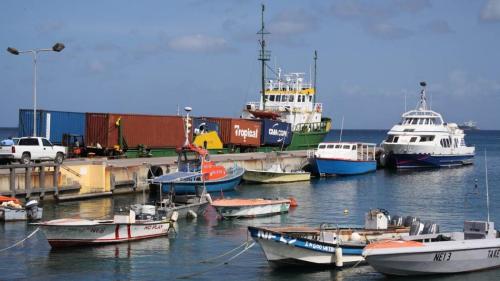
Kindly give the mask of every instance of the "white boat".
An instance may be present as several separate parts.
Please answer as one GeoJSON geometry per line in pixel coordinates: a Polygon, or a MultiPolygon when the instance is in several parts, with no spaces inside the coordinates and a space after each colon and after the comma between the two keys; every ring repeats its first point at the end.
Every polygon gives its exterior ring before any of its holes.
{"type": "Polygon", "coordinates": [[[320,175],[356,175],[376,171],[376,161],[375,157],[376,151],[376,145],[372,143],[333,142],[324,142],[319,144],[317,149],[312,153],[308,151],[308,157],[314,172],[320,175]]]}
{"type": "Polygon", "coordinates": [[[302,181],[306,181],[310,180],[310,173],[300,170],[289,170],[283,169],[279,163],[271,165],[268,169],[259,170],[253,169],[246,169],[242,179],[248,182],[259,183],[284,183],[302,181]]]}
{"type": "Polygon", "coordinates": [[[292,201],[291,199],[262,199],[218,199],[213,201],[211,205],[215,208],[218,214],[223,218],[246,218],[272,215],[284,213],[288,212],[292,201]]]}
{"type": "Polygon", "coordinates": [[[433,235],[425,235],[408,237],[407,240],[378,242],[368,245],[363,252],[364,259],[376,270],[387,275],[419,275],[453,273],[467,272],[500,267],[500,234],[495,230],[493,222],[475,221],[467,221],[464,225],[464,231],[433,235]]]}
{"type": "MultiPolygon", "coordinates": [[[[155,218],[136,220],[136,215],[134,211],[130,210],[128,215],[115,215],[113,220],[98,220],[76,219],[59,219],[43,222],[37,224],[45,235],[49,244],[54,248],[87,245],[97,245],[102,244],[126,242],[162,236],[167,236],[172,224],[172,220],[165,218],[155,218]]],[[[155,206],[147,205],[143,205],[143,214],[149,213],[153,216],[155,213],[155,206]]]]}
{"type": "Polygon", "coordinates": [[[362,252],[364,247],[369,243],[374,241],[386,239],[397,239],[409,235],[410,227],[389,224],[389,219],[387,211],[375,209],[366,214],[364,227],[346,227],[330,226],[323,224],[318,228],[306,227],[257,227],[249,226],[248,229],[250,235],[261,247],[268,262],[274,266],[304,265],[309,266],[314,266],[341,267],[358,263],[363,262],[362,252]]]}
{"type": "Polygon", "coordinates": [[[28,221],[41,220],[43,213],[43,208],[39,207],[37,200],[31,200],[23,207],[16,198],[12,198],[16,201],[7,201],[3,202],[0,206],[0,220],[5,221],[23,221],[30,220],[28,221]]]}
{"type": "Polygon", "coordinates": [[[381,159],[381,164],[399,169],[410,168],[441,167],[448,167],[472,164],[474,156],[475,148],[466,146],[464,138],[464,131],[460,129],[456,123],[446,123],[440,114],[428,108],[426,99],[425,82],[421,82],[422,90],[421,89],[420,101],[416,109],[405,112],[402,116],[401,122],[391,128],[386,139],[382,143],[384,154],[381,159]]]}

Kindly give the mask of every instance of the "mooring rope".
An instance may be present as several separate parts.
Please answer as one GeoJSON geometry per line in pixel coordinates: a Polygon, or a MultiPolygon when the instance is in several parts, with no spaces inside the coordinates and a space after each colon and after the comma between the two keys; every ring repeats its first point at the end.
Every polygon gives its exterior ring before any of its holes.
{"type": "Polygon", "coordinates": [[[228,251],[214,257],[213,257],[200,261],[200,263],[212,263],[212,261],[216,260],[225,256],[235,251],[244,246],[248,245],[248,241],[245,241],[244,243],[228,251]]]}
{"type": "Polygon", "coordinates": [[[1,249],[0,248],[0,252],[2,252],[17,246],[18,245],[22,243],[32,237],[35,233],[39,231],[40,227],[36,228],[33,232],[23,239],[8,247],[1,249]]]}
{"type": "Polygon", "coordinates": [[[201,271],[195,272],[190,274],[177,277],[176,279],[188,279],[195,276],[203,274],[221,266],[226,265],[231,261],[245,252],[255,245],[255,242],[253,242],[235,255],[225,261],[220,263],[201,271]]]}

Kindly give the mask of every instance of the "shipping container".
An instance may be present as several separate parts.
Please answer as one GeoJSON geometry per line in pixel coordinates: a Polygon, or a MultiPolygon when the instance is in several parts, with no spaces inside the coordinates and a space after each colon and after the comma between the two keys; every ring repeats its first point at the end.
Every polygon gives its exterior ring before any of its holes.
{"type": "MultiPolygon", "coordinates": [[[[71,112],[47,110],[41,110],[36,111],[37,119],[37,136],[45,137],[55,144],[61,144],[62,142],[63,134],[85,135],[85,113],[71,112]]],[[[33,136],[33,109],[19,109],[19,123],[18,134],[20,137],[25,136],[33,136]]]]}
{"type": "Polygon", "coordinates": [[[291,124],[289,123],[283,122],[267,119],[261,119],[260,121],[262,124],[261,145],[278,146],[288,146],[291,142],[292,137],[291,124]]]}
{"type": "Polygon", "coordinates": [[[213,131],[217,132],[218,136],[220,133],[219,126],[217,122],[214,122],[202,117],[196,117],[192,119],[193,125],[193,133],[197,133],[195,132],[197,131],[201,133],[204,129],[205,132],[209,132],[213,131]]]}
{"type": "Polygon", "coordinates": [[[225,146],[240,146],[245,147],[247,146],[252,147],[256,147],[260,146],[261,138],[261,123],[260,121],[244,119],[228,118],[220,118],[208,117],[207,119],[214,122],[218,123],[220,132],[219,136],[221,140],[225,146]]]}
{"type": "MultiPolygon", "coordinates": [[[[106,148],[112,148],[119,143],[119,128],[117,124],[118,119],[122,130],[122,135],[128,148],[135,148],[140,145],[144,145],[149,148],[174,148],[182,146],[185,142],[184,123],[182,116],[145,115],[137,114],[122,114],[100,113],[87,113],[86,119],[87,129],[85,137],[87,145],[97,145],[97,143],[106,148]]],[[[189,139],[191,142],[191,133],[189,139]]]]}

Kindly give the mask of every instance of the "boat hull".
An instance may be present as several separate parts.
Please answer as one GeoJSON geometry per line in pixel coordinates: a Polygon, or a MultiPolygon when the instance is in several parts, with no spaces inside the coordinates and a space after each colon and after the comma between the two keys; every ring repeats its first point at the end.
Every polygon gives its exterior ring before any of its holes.
{"type": "Polygon", "coordinates": [[[246,206],[214,206],[218,214],[223,218],[229,219],[234,218],[249,218],[274,215],[288,212],[290,207],[290,202],[282,202],[284,203],[270,204],[266,205],[246,206]]]}
{"type": "MultiPolygon", "coordinates": [[[[242,168],[236,168],[232,173],[221,179],[217,180],[208,180],[204,182],[199,180],[193,181],[179,181],[174,184],[175,194],[200,194],[205,184],[206,191],[210,193],[230,191],[234,190],[236,186],[240,183],[245,170],[242,168]]],[[[165,193],[170,192],[171,183],[161,183],[162,192],[165,193]]]]}
{"type": "Polygon", "coordinates": [[[316,158],[315,160],[317,171],[320,174],[343,175],[353,175],[362,174],[370,172],[376,171],[376,161],[359,161],[338,159],[316,158]]]}
{"type": "Polygon", "coordinates": [[[259,183],[284,183],[302,181],[306,181],[310,180],[310,173],[290,173],[282,172],[284,173],[264,171],[254,170],[246,170],[243,176],[243,180],[248,182],[259,183]]]}
{"type": "Polygon", "coordinates": [[[150,238],[168,235],[170,225],[170,221],[160,221],[156,222],[119,224],[111,223],[79,224],[72,224],[70,225],[64,224],[64,219],[56,224],[45,223],[40,224],[40,228],[45,235],[52,248],[68,247],[84,245],[93,245],[125,242],[150,238]]]}
{"type": "Polygon", "coordinates": [[[367,255],[366,260],[375,270],[388,275],[399,275],[403,276],[437,274],[446,274],[475,271],[498,267],[500,267],[500,244],[498,241],[496,247],[489,247],[486,245],[478,246],[482,248],[453,250],[454,249],[444,249],[426,252],[390,254],[378,255],[367,255]]]}
{"type": "Polygon", "coordinates": [[[388,157],[387,162],[389,166],[395,168],[400,169],[423,168],[432,168],[449,167],[453,167],[473,164],[474,154],[462,155],[441,155],[419,154],[389,154],[388,157]]]}
{"type": "Polygon", "coordinates": [[[187,218],[188,216],[188,212],[191,211],[195,212],[196,214],[200,216],[204,214],[209,204],[209,202],[203,202],[201,203],[195,203],[184,205],[177,206],[172,208],[169,208],[167,212],[166,211],[166,216],[167,218],[172,216],[173,212],[177,212],[178,214],[178,218],[187,218]]]}
{"type": "MultiPolygon", "coordinates": [[[[253,227],[249,227],[248,229],[252,238],[260,245],[269,263],[274,266],[306,265],[327,266],[335,266],[336,259],[335,250],[337,245],[330,243],[326,243],[304,239],[293,238],[286,235],[253,227]]],[[[343,265],[350,265],[364,260],[361,255],[364,245],[353,246],[341,245],[343,255],[342,257],[343,265]]]]}

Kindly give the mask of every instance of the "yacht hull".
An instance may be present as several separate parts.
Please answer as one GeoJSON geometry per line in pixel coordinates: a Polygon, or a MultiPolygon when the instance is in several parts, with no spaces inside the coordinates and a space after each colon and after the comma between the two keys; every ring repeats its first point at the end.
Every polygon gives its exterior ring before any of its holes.
{"type": "Polygon", "coordinates": [[[387,161],[388,165],[398,169],[425,168],[453,167],[473,164],[474,154],[462,155],[441,155],[419,154],[389,154],[387,161]]]}

